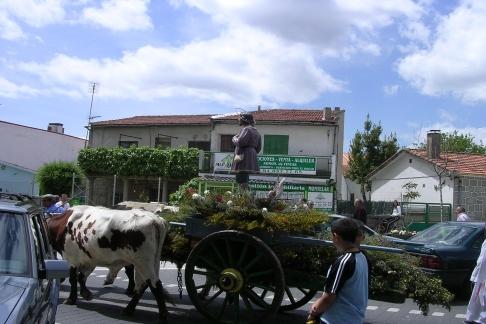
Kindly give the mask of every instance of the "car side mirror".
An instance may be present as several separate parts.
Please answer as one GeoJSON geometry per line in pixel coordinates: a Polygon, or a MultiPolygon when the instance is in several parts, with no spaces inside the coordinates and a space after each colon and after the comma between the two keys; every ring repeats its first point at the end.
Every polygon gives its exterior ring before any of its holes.
{"type": "Polygon", "coordinates": [[[46,260],[44,261],[45,265],[45,270],[41,271],[40,276],[43,279],[60,279],[69,277],[70,267],[68,262],[64,260],[46,260]]]}

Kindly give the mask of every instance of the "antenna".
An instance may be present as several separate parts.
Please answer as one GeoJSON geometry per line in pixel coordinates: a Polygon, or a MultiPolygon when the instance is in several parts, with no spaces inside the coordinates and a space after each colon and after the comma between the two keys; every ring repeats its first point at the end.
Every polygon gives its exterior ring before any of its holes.
{"type": "Polygon", "coordinates": [[[91,101],[88,119],[88,123],[85,141],[85,147],[86,149],[90,127],[92,119],[93,119],[101,116],[98,116],[92,117],[92,109],[93,105],[94,95],[97,90],[97,88],[96,88],[99,84],[95,82],[91,82],[89,86],[89,88],[91,92],[91,101]]]}

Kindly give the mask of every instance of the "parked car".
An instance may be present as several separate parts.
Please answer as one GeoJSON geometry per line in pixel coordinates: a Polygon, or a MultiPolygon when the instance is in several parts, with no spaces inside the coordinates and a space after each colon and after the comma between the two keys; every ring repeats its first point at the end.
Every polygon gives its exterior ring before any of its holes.
{"type": "Polygon", "coordinates": [[[424,244],[421,246],[416,246],[410,245],[404,246],[405,250],[420,257],[422,262],[422,266],[424,270],[440,277],[443,281],[444,285],[453,291],[467,295],[471,286],[469,280],[481,250],[481,246],[485,238],[485,224],[477,222],[443,222],[434,225],[412,237],[407,241],[424,244]]]}
{"type": "Polygon", "coordinates": [[[54,323],[56,314],[59,294],[59,279],[69,277],[69,264],[63,260],[57,260],[49,243],[42,209],[26,196],[0,193],[0,323],[54,323]]]}

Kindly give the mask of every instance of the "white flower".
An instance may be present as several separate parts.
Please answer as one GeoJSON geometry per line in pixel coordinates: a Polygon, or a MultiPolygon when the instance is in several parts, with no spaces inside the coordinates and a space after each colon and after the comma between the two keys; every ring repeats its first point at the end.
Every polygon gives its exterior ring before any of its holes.
{"type": "Polygon", "coordinates": [[[393,233],[394,234],[400,232],[396,229],[394,229],[389,233],[393,233]]]}
{"type": "Polygon", "coordinates": [[[227,200],[227,206],[230,207],[234,204],[233,203],[230,199],[228,202],[227,200]]]}
{"type": "Polygon", "coordinates": [[[198,200],[202,199],[202,196],[196,193],[195,192],[192,196],[193,201],[194,200],[198,200]]]}
{"type": "Polygon", "coordinates": [[[390,270],[389,269],[388,274],[395,274],[396,272],[397,271],[390,270]]]}
{"type": "Polygon", "coordinates": [[[209,190],[205,190],[204,193],[204,195],[209,195],[210,193],[210,191],[209,190]]]}
{"type": "Polygon", "coordinates": [[[294,210],[297,210],[298,208],[297,204],[296,206],[295,204],[293,207],[294,210]]]}
{"type": "Polygon", "coordinates": [[[265,213],[269,212],[268,211],[267,208],[263,207],[265,208],[262,208],[262,212],[265,213]]]}
{"type": "Polygon", "coordinates": [[[302,207],[305,209],[308,209],[308,204],[304,203],[302,207]]]}
{"type": "Polygon", "coordinates": [[[230,191],[226,191],[225,194],[229,196],[233,196],[233,193],[230,191]]]}

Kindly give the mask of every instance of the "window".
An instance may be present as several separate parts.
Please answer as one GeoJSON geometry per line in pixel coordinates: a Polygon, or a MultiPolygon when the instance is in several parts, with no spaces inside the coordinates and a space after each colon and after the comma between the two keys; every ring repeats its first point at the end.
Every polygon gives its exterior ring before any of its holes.
{"type": "Polygon", "coordinates": [[[171,147],[171,138],[169,137],[156,137],[155,140],[155,147],[163,149],[166,149],[171,147]]]}
{"type": "Polygon", "coordinates": [[[28,274],[29,256],[28,249],[29,239],[27,235],[26,229],[23,217],[21,215],[8,213],[0,212],[0,274],[17,274],[19,275],[28,274]]]}
{"type": "Polygon", "coordinates": [[[264,143],[263,154],[277,154],[286,155],[288,154],[288,150],[289,136],[287,135],[264,135],[264,143]]]}
{"type": "Polygon", "coordinates": [[[138,146],[138,141],[119,141],[119,147],[124,148],[128,148],[132,146],[138,146]]]}
{"type": "Polygon", "coordinates": [[[191,148],[195,148],[208,152],[210,151],[210,142],[208,141],[189,141],[188,143],[188,147],[191,148]]]}
{"type": "Polygon", "coordinates": [[[233,135],[221,135],[221,139],[220,152],[234,152],[235,147],[233,143],[232,142],[233,135]]]}

